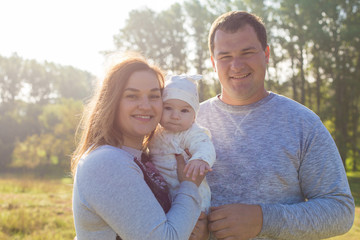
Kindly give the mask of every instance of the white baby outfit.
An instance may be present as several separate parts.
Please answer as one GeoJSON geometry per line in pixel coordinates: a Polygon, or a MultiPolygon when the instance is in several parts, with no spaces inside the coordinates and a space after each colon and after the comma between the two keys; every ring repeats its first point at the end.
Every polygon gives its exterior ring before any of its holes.
{"type": "MultiPolygon", "coordinates": [[[[175,158],[175,154],[182,154],[187,164],[191,160],[199,159],[208,163],[210,167],[214,164],[216,157],[215,149],[211,140],[210,132],[206,129],[194,123],[189,129],[179,132],[171,132],[161,127],[157,129],[149,145],[150,155],[152,161],[160,172],[167,182],[169,187],[171,196],[174,197],[180,185],[177,175],[177,163],[175,158]],[[188,149],[192,156],[190,159],[184,149],[188,149]]],[[[187,102],[194,110],[196,114],[199,108],[199,101],[196,81],[200,80],[203,77],[200,75],[177,75],[167,79],[163,93],[163,101],[171,99],[177,99],[187,102]]],[[[210,189],[205,178],[199,187],[199,191],[202,201],[201,207],[202,211],[208,212],[209,207],[210,207],[211,195],[210,189]]]]}
{"type": "MultiPolygon", "coordinates": [[[[177,163],[175,158],[175,154],[182,154],[186,162],[196,159],[200,159],[206,161],[211,166],[214,164],[216,156],[214,147],[210,138],[208,131],[194,123],[191,128],[185,131],[175,133],[167,131],[161,127],[156,132],[149,146],[151,160],[167,182],[169,187],[171,196],[173,197],[178,189],[180,184],[177,175],[177,163]],[[187,148],[192,155],[190,159],[184,150],[187,148]]],[[[205,178],[199,187],[199,193],[202,199],[201,210],[207,212],[210,206],[211,194],[208,184],[205,178]]]]}

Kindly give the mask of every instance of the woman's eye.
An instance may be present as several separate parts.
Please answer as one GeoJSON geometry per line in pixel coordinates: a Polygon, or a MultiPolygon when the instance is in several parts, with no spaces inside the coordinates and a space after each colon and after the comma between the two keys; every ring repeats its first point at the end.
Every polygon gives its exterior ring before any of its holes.
{"type": "Polygon", "coordinates": [[[150,99],[157,99],[161,98],[161,96],[156,94],[152,95],[150,95],[150,99]]]}
{"type": "Polygon", "coordinates": [[[133,94],[128,94],[130,95],[125,95],[125,98],[132,99],[136,99],[137,97],[137,96],[133,94]]]}

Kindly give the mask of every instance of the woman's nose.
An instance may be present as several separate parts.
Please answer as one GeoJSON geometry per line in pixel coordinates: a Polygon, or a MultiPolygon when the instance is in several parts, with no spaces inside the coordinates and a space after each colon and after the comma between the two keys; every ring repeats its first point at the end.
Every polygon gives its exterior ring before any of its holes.
{"type": "Polygon", "coordinates": [[[149,109],[150,107],[150,103],[148,99],[146,98],[142,98],[139,103],[138,107],[141,109],[149,109]]]}

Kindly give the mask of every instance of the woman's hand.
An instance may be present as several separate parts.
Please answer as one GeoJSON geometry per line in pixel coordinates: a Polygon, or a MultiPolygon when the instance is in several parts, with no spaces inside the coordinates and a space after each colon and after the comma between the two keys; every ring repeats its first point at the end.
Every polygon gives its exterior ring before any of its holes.
{"type": "Polygon", "coordinates": [[[190,177],[186,177],[186,173],[185,175],[184,170],[186,164],[184,159],[182,155],[180,154],[175,154],[176,159],[177,163],[177,174],[179,182],[186,181],[190,181],[194,183],[198,186],[199,186],[205,177],[205,175],[199,175],[193,180],[190,175],[190,177]]]}

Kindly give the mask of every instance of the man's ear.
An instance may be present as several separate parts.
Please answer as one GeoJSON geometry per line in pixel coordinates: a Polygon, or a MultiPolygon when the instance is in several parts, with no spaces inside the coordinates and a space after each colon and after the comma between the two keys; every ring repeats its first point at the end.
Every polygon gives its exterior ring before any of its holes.
{"type": "Polygon", "coordinates": [[[216,72],[216,68],[215,61],[212,55],[211,56],[211,60],[214,71],[216,72]]]}
{"type": "Polygon", "coordinates": [[[266,63],[268,64],[269,63],[270,53],[270,49],[268,44],[265,49],[265,53],[266,63]]]}

